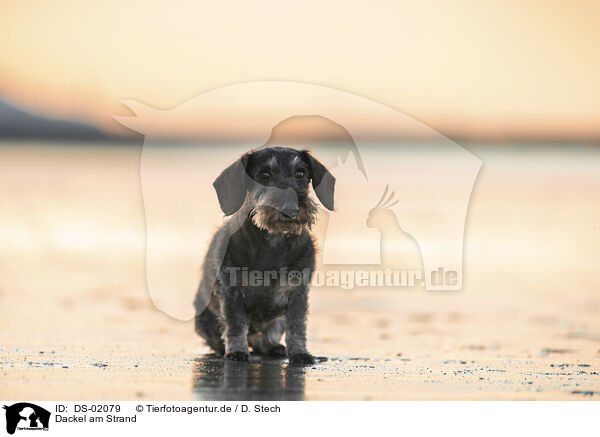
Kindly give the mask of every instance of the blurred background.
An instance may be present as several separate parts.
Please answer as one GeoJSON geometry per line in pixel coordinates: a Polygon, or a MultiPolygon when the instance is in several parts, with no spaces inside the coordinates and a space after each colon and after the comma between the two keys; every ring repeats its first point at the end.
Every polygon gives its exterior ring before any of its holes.
{"type": "MultiPolygon", "coordinates": [[[[2,41],[0,91],[4,101],[32,114],[81,121],[108,134],[125,136],[130,133],[113,121],[112,114],[128,114],[119,102],[131,98],[159,108],[170,108],[202,92],[233,83],[255,80],[289,80],[320,84],[362,95],[401,110],[456,139],[474,138],[483,140],[528,139],[591,141],[600,137],[599,62],[598,55],[600,6],[592,0],[580,0],[568,3],[555,1],[505,2],[448,1],[402,2],[375,1],[368,6],[361,2],[347,2],[342,8],[336,2],[306,2],[301,5],[264,1],[242,4],[238,2],[211,4],[200,2],[127,2],[108,1],[99,6],[91,2],[61,0],[42,5],[28,1],[3,2],[0,20],[0,37],[2,41]]],[[[3,120],[12,113],[11,108],[2,105],[3,120]]]]}
{"type": "MultiPolygon", "coordinates": [[[[169,109],[207,91],[235,83],[259,80],[296,81],[322,85],[366,97],[405,113],[465,147],[483,162],[468,214],[465,239],[463,291],[452,293],[332,290],[311,296],[310,343],[314,353],[334,358],[331,370],[302,374],[296,398],[317,399],[577,399],[600,395],[596,376],[600,361],[600,282],[597,271],[600,242],[600,56],[600,3],[591,0],[519,2],[515,1],[333,2],[167,2],[9,1],[0,4],[0,320],[1,398],[102,399],[147,397],[181,399],[209,396],[196,356],[208,352],[187,324],[156,311],[147,293],[145,271],[146,226],[140,179],[140,161],[144,137],[118,123],[113,117],[134,115],[122,101],[138,101],[155,108],[169,109]],[[350,368],[362,377],[339,386],[339,380],[350,368]],[[354,366],[352,358],[371,360],[375,370],[354,366]]],[[[220,113],[204,115],[215,136],[231,134],[220,113]]],[[[161,139],[180,141],[171,125],[161,139]]],[[[406,143],[417,144],[424,139],[407,132],[406,143]]],[[[241,137],[252,123],[245,120],[236,132],[241,137]]],[[[367,132],[378,120],[362,119],[367,132]]]]}

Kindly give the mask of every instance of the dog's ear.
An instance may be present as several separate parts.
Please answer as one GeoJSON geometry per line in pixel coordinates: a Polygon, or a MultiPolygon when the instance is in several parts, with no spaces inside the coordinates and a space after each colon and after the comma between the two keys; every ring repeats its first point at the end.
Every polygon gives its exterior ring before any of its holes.
{"type": "Polygon", "coordinates": [[[246,173],[245,168],[248,158],[248,154],[246,154],[225,169],[213,183],[213,187],[215,188],[220,206],[226,216],[232,215],[240,209],[244,202],[246,195],[246,173]]]}
{"type": "Polygon", "coordinates": [[[334,195],[335,179],[331,173],[327,170],[325,166],[316,159],[307,151],[303,151],[308,162],[310,166],[311,176],[313,188],[320,202],[329,210],[333,211],[334,207],[334,195]]]}

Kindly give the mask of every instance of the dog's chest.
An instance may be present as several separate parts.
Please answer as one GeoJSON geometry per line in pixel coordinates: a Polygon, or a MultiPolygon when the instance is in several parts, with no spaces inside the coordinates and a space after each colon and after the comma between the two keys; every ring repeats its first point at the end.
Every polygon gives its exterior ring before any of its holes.
{"type": "Polygon", "coordinates": [[[252,319],[259,321],[269,320],[284,314],[287,307],[290,294],[295,290],[295,287],[284,285],[275,285],[268,287],[264,286],[260,287],[250,287],[245,290],[244,298],[247,315],[252,319]]]}
{"type": "Polygon", "coordinates": [[[233,267],[238,267],[264,274],[270,271],[275,271],[279,273],[282,269],[289,271],[301,271],[306,268],[314,268],[314,246],[311,238],[307,235],[301,237],[289,239],[282,237],[263,238],[254,236],[236,240],[230,245],[227,255],[225,265],[233,267]]]}
{"type": "MultiPolygon", "coordinates": [[[[227,269],[234,269],[237,273],[233,282],[229,279],[228,286],[242,287],[244,295],[244,302],[247,314],[252,320],[269,320],[284,314],[291,294],[309,285],[301,283],[303,278],[310,278],[310,274],[314,268],[314,244],[308,234],[292,238],[280,236],[271,236],[251,228],[246,232],[241,234],[230,242],[229,249],[223,267],[227,269]]],[[[222,278],[231,278],[230,275],[223,274],[222,278]]]]}
{"type": "Polygon", "coordinates": [[[247,304],[257,303],[255,304],[260,304],[266,307],[281,308],[285,308],[290,294],[294,289],[296,288],[288,285],[274,285],[276,286],[264,287],[256,287],[250,288],[246,295],[247,304]]]}

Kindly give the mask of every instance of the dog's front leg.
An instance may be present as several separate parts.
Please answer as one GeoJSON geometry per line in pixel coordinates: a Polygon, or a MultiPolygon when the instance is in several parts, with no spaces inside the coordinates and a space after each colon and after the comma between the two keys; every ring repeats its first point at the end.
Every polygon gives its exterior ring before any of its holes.
{"type": "Polygon", "coordinates": [[[288,355],[291,363],[308,364],[314,364],[314,357],[307,351],[306,344],[306,320],[308,308],[308,288],[303,286],[292,292],[288,299],[286,314],[286,343],[288,351],[288,355]]]}
{"type": "Polygon", "coordinates": [[[244,306],[244,296],[240,288],[233,287],[224,292],[222,310],[225,324],[224,331],[225,349],[226,351],[225,358],[230,360],[241,361],[247,361],[249,357],[247,337],[248,331],[246,312],[244,306]]]}

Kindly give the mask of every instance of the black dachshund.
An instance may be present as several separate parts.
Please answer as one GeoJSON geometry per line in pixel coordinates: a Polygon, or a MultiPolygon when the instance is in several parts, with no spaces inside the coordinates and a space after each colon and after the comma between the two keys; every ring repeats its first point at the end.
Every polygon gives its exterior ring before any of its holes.
{"type": "Polygon", "coordinates": [[[317,216],[317,207],[309,195],[310,180],[318,198],[327,209],[333,210],[334,178],[325,167],[307,152],[283,147],[271,147],[247,153],[221,173],[214,183],[221,209],[229,218],[213,237],[203,265],[203,275],[195,300],[196,315],[195,329],[217,353],[224,354],[227,359],[244,361],[249,359],[249,345],[256,352],[276,357],[286,357],[286,349],[280,342],[282,335],[286,333],[287,355],[292,363],[313,364],[315,358],[306,350],[306,321],[310,281],[315,265],[315,245],[309,231],[317,216]]]}

